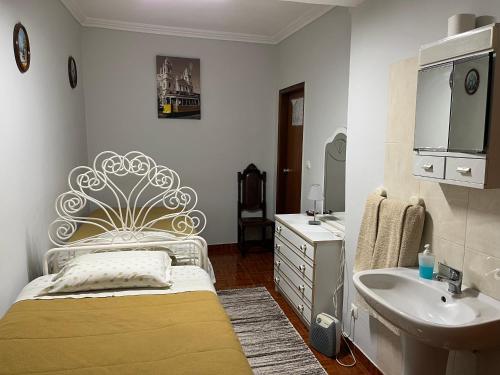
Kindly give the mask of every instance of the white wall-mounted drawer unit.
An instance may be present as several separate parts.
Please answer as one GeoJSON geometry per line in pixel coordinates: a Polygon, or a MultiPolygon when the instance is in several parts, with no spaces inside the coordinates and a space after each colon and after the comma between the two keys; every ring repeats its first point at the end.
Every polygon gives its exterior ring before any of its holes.
{"type": "Polygon", "coordinates": [[[446,160],[446,180],[452,180],[472,183],[479,184],[483,184],[485,180],[485,172],[486,160],[484,159],[456,158],[454,157],[447,157],[446,160]]]}
{"type": "Polygon", "coordinates": [[[420,47],[417,92],[414,140],[413,148],[416,153],[413,166],[413,175],[420,179],[442,183],[485,189],[500,189],[500,58],[500,24],[492,24],[459,34],[420,47]]]}
{"type": "Polygon", "coordinates": [[[429,155],[431,152],[424,154],[414,154],[413,175],[417,178],[440,183],[452,184],[481,189],[498,187],[495,179],[490,179],[490,183],[488,186],[487,171],[488,161],[485,155],[471,155],[460,153],[446,153],[448,152],[435,153],[440,156],[429,155]]]}
{"type": "Polygon", "coordinates": [[[432,156],[422,155],[415,155],[413,173],[416,176],[423,176],[425,177],[442,179],[445,175],[445,158],[443,157],[432,156]]]}
{"type": "MultiPolygon", "coordinates": [[[[308,224],[309,217],[301,214],[275,215],[276,222],[274,262],[274,278],[276,290],[280,292],[304,323],[309,327],[312,319],[318,314],[322,312],[335,315],[333,304],[333,295],[340,270],[343,234],[338,232],[333,233],[324,226],[312,226],[308,224]]],[[[338,298],[342,302],[342,295],[338,298]]]]}

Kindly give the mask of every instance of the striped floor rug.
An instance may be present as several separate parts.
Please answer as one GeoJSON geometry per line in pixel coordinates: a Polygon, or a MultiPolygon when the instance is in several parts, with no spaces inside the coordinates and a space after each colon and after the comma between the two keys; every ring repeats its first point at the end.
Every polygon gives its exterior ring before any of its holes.
{"type": "Polygon", "coordinates": [[[265,288],[249,288],[218,291],[220,300],[230,318],[244,351],[255,374],[268,375],[298,374],[303,375],[325,375],[325,371],[285,315],[279,306],[265,288]]]}

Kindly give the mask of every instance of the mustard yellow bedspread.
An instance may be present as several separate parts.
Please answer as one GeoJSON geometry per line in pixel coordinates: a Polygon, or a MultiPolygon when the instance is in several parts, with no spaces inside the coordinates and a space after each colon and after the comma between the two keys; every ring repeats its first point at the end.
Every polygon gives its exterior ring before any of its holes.
{"type": "Polygon", "coordinates": [[[222,375],[253,374],[227,317],[215,294],[200,291],[166,295],[156,295],[103,298],[45,300],[32,300],[17,302],[0,322],[0,374],[67,374],[76,375],[87,374],[126,375],[171,374],[207,375],[214,374],[222,375]]]}

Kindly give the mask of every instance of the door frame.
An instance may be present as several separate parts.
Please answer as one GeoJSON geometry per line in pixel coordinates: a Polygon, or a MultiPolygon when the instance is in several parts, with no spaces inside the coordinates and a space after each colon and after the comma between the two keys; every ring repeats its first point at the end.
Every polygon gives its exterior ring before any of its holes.
{"type": "MultiPolygon", "coordinates": [[[[305,82],[301,82],[285,88],[279,91],[278,124],[277,160],[276,179],[276,203],[275,210],[277,214],[283,213],[284,209],[284,200],[285,196],[283,193],[285,183],[284,179],[284,175],[280,172],[284,167],[286,155],[286,143],[288,115],[288,101],[289,95],[297,91],[302,90],[304,93],[304,113],[305,111],[305,82]]],[[[299,190],[301,190],[302,178],[302,166],[303,140],[302,142],[302,146],[300,150],[301,166],[300,172],[301,176],[299,190]]],[[[298,205],[301,206],[301,200],[298,205]]]]}

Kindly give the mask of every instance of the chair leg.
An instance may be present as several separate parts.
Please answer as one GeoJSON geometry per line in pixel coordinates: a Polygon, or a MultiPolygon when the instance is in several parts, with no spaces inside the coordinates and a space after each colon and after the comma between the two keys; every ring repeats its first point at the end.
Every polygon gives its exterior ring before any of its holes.
{"type": "Polygon", "coordinates": [[[262,233],[262,246],[265,246],[266,236],[266,232],[267,232],[266,230],[267,228],[264,224],[261,229],[262,233]]]}
{"type": "Polygon", "coordinates": [[[241,255],[244,256],[246,251],[245,246],[245,230],[246,230],[245,226],[242,226],[241,231],[241,241],[242,243],[240,249],[241,255]]]}
{"type": "Polygon", "coordinates": [[[271,246],[270,248],[272,252],[274,248],[275,236],[275,225],[274,223],[270,226],[271,228],[271,246]]]}

